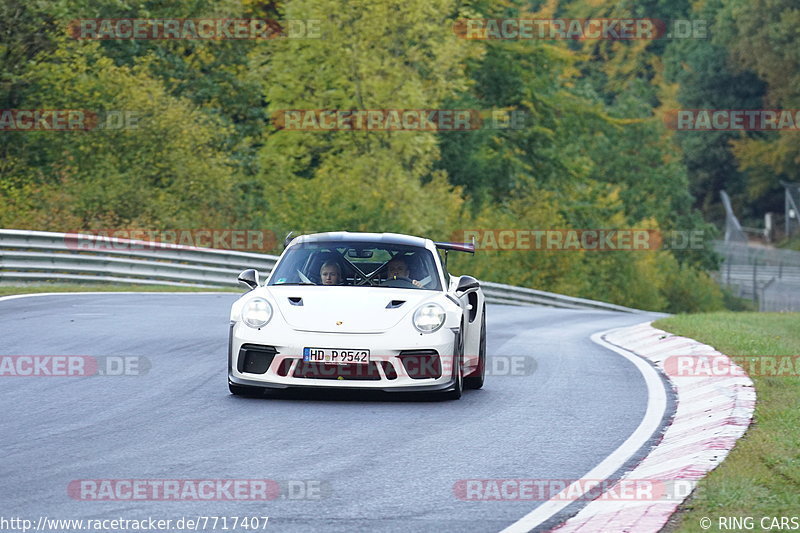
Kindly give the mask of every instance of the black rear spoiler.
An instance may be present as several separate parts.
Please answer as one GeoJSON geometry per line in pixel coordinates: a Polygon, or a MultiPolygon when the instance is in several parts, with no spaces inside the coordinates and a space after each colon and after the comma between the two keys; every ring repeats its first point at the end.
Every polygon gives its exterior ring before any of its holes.
{"type": "Polygon", "coordinates": [[[475,254],[475,243],[464,243],[442,242],[435,242],[435,248],[447,251],[457,251],[475,254]]]}
{"type": "Polygon", "coordinates": [[[437,249],[444,251],[444,268],[447,270],[448,251],[456,251],[469,253],[474,255],[475,251],[475,243],[436,242],[434,243],[437,249]]]}

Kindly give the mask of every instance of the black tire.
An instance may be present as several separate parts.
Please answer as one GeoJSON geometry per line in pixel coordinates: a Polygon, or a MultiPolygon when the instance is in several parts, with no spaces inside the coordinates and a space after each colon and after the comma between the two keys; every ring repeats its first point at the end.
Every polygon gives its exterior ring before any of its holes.
{"type": "Polygon", "coordinates": [[[486,332],[485,309],[485,303],[482,312],[479,352],[479,365],[477,369],[468,376],[464,378],[464,389],[472,389],[474,390],[483,388],[485,378],[486,360],[486,332]]]}
{"type": "Polygon", "coordinates": [[[458,345],[454,351],[454,366],[456,378],[454,388],[444,393],[444,398],[451,400],[457,400],[461,398],[464,387],[463,366],[463,361],[462,360],[464,348],[464,339],[463,334],[464,330],[463,323],[459,335],[459,340],[458,345]]]}
{"type": "Polygon", "coordinates": [[[246,386],[233,384],[229,380],[228,384],[230,393],[236,396],[253,397],[261,397],[263,394],[263,389],[256,387],[246,386]]]}
{"type": "Polygon", "coordinates": [[[457,400],[461,398],[464,387],[464,379],[462,373],[461,362],[461,358],[460,354],[457,358],[457,363],[458,365],[456,382],[453,388],[445,393],[445,398],[449,400],[457,400]]]}

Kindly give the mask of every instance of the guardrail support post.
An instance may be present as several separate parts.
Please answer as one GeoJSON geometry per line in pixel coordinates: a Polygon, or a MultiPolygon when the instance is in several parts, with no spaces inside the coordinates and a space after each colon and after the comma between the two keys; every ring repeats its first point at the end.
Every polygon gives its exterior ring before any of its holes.
{"type": "Polygon", "coordinates": [[[753,300],[758,303],[759,299],[757,291],[757,270],[758,262],[756,258],[753,263],[752,286],[753,296],[753,300]]]}
{"type": "Polygon", "coordinates": [[[726,260],[726,285],[730,286],[731,269],[732,257],[732,252],[729,252],[727,257],[726,260]]]}

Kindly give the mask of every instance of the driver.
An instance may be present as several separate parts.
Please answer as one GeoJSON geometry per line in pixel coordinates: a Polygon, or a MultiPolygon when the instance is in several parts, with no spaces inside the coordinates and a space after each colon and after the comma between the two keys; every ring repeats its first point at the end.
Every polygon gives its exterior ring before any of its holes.
{"type": "Polygon", "coordinates": [[[405,260],[401,257],[396,257],[387,264],[387,275],[389,280],[400,278],[405,278],[411,281],[412,285],[423,288],[423,284],[416,280],[412,280],[410,277],[410,273],[409,268],[405,260]]]}
{"type": "Polygon", "coordinates": [[[323,285],[341,285],[343,276],[341,266],[336,261],[330,260],[323,263],[320,269],[320,277],[323,285]]]}

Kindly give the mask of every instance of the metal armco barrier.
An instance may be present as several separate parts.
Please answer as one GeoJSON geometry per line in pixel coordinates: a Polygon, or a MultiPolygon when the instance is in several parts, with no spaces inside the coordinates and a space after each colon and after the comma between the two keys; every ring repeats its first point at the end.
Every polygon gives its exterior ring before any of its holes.
{"type": "MultiPolygon", "coordinates": [[[[24,282],[73,282],[135,284],[147,284],[209,288],[238,288],[237,276],[244,269],[255,268],[265,277],[273,268],[278,258],[272,255],[226,250],[172,246],[149,242],[91,236],[49,232],[2,229],[0,233],[0,283],[9,284],[24,282]]],[[[603,310],[636,313],[640,310],[607,303],[542,291],[490,282],[481,282],[487,302],[516,305],[539,305],[562,308],[603,310]]]]}
{"type": "Polygon", "coordinates": [[[278,257],[269,255],[207,248],[174,247],[141,241],[107,238],[73,234],[15,230],[0,230],[0,282],[30,281],[83,282],[102,282],[136,284],[176,285],[211,288],[216,287],[237,287],[237,274],[247,268],[255,268],[263,272],[270,272],[278,257]]]}
{"type": "Polygon", "coordinates": [[[532,289],[501,284],[481,280],[481,286],[484,292],[487,302],[517,305],[540,305],[554,307],[576,309],[590,309],[637,313],[643,311],[613,304],[532,289]]]}

